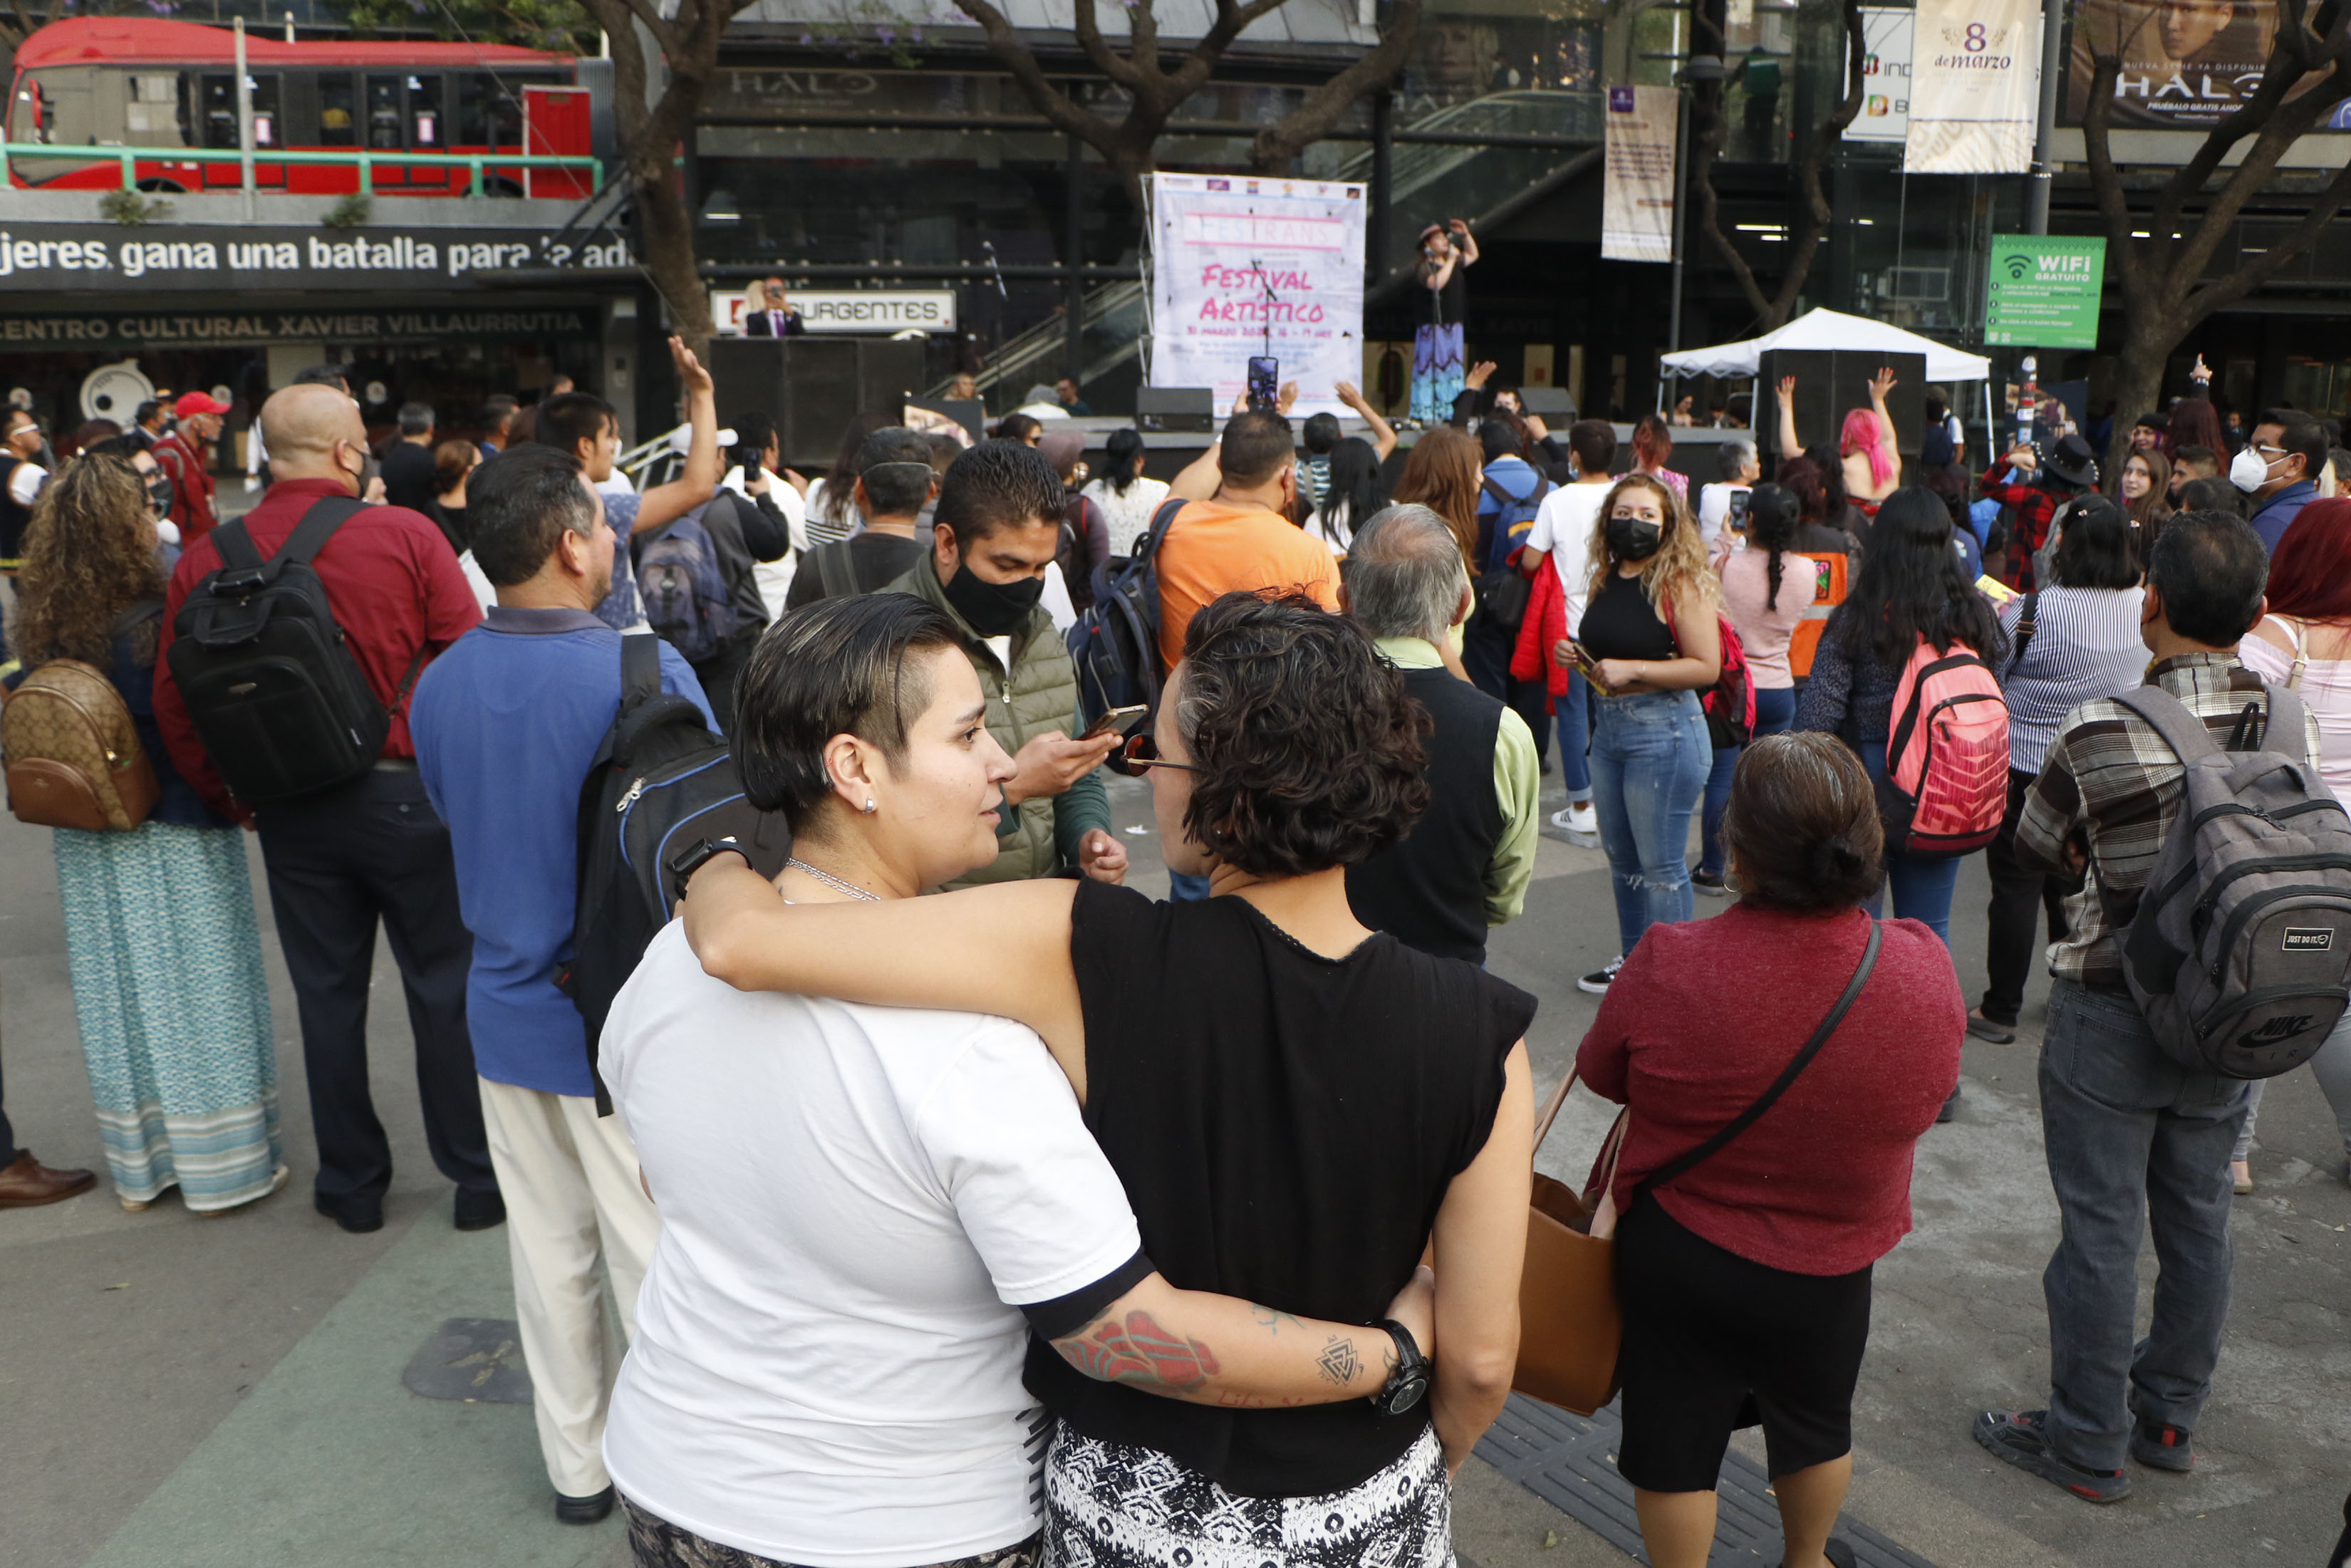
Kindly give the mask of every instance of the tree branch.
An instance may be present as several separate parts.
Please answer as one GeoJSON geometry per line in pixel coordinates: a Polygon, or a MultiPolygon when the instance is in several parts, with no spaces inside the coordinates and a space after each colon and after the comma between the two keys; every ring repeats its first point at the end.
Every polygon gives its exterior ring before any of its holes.
{"type": "Polygon", "coordinates": [[[2351,164],[2347,164],[2329,183],[2301,222],[2276,241],[2258,260],[2240,266],[2233,273],[2186,290],[2179,324],[2182,333],[2217,311],[2238,301],[2270,280],[2291,261],[2297,259],[2351,198],[2351,164]]]}
{"type": "MultiPolygon", "coordinates": [[[[1075,34],[1086,56],[1107,78],[1133,90],[1141,86],[1142,75],[1135,63],[1120,57],[1110,48],[1100,29],[1095,0],[1073,0],[1075,34]]],[[[1148,17],[1150,0],[1137,0],[1133,12],[1148,17]]]]}
{"type": "Polygon", "coordinates": [[[2115,84],[2119,77],[2121,62],[2119,53],[2095,55],[2083,124],[2085,155],[2093,193],[2106,229],[2111,257],[2115,262],[2127,308],[2134,310],[2150,308],[2149,258],[2133,236],[2132,221],[2118,173],[2112,162],[2110,135],[2115,84]]]}
{"type": "Polygon", "coordinates": [[[1053,85],[1002,12],[987,0],[955,0],[958,7],[980,25],[993,56],[1008,69],[1033,107],[1059,130],[1087,142],[1108,156],[1117,131],[1108,120],[1084,109],[1053,85]]]}
{"type": "Polygon", "coordinates": [[[1252,167],[1265,172],[1279,172],[1311,144],[1324,137],[1351,105],[1367,92],[1386,88],[1402,66],[1415,43],[1423,15],[1424,0],[1396,0],[1378,45],[1341,73],[1309,92],[1298,107],[1275,124],[1260,131],[1254,140],[1251,155],[1252,167]]]}

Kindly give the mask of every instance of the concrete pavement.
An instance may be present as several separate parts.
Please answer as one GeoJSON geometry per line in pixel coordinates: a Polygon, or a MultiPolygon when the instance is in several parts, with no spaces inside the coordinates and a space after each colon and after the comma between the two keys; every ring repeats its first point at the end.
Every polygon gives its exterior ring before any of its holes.
{"type": "MultiPolygon", "coordinates": [[[[452,1230],[447,1189],[424,1155],[396,976],[380,950],[371,1037],[373,1081],[399,1162],[382,1233],[350,1238],[311,1212],[305,1197],[314,1167],[293,1011],[253,856],[272,985],[293,1186],[282,1195],[223,1217],[193,1217],[169,1197],[141,1216],[123,1213],[106,1189],[48,1209],[0,1212],[0,1563],[20,1568],[624,1563],[618,1526],[570,1530],[553,1523],[527,1409],[425,1401],[400,1387],[400,1370],[445,1318],[511,1316],[504,1235],[452,1230]]],[[[2138,1496],[2100,1511],[1994,1464],[1967,1437],[1978,1406],[2044,1403],[2046,1338],[2037,1278],[2055,1237],[2032,1090],[2042,982],[2029,1001],[2023,1043],[1969,1046],[1961,1118],[1922,1142],[1914,1194],[1917,1231],[1879,1266],[1873,1343],[1856,1408],[1856,1479],[1849,1513],[1931,1563],[2190,1566],[2320,1563],[2351,1479],[2351,1208],[2325,1105],[2306,1072],[2273,1083],[2253,1164],[2261,1190],[2237,1206],[2238,1286],[2229,1340],[2192,1478],[2137,1471],[2138,1496]]],[[[0,1045],[18,1135],[50,1163],[103,1166],[79,1061],[47,833],[0,816],[0,1045]]],[[[1594,1009],[1573,983],[1614,947],[1605,864],[1596,852],[1546,841],[1525,918],[1496,935],[1492,966],[1543,1000],[1531,1041],[1540,1079],[1554,1083],[1594,1009]]],[[[1549,1505],[1474,1462],[1457,1492],[1457,1541],[1484,1568],[1601,1568],[1624,1557],[1549,1505]]],[[[1609,1113],[1579,1093],[1545,1151],[1545,1168],[1579,1180],[1609,1113]]],[[[1983,880],[1973,865],[1962,876],[1954,942],[1964,983],[1980,986],[1983,880]]],[[[1164,890],[1149,836],[1128,836],[1141,887],[1164,890]]],[[[1148,826],[1139,785],[1112,782],[1122,823],[1148,826]]]]}

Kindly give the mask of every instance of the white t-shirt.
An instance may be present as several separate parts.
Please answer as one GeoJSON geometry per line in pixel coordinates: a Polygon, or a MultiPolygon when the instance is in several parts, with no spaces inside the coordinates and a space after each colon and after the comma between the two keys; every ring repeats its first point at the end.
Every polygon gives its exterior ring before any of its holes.
{"type": "Polygon", "coordinates": [[[1573,483],[1554,487],[1542,500],[1524,547],[1544,551],[1559,577],[1566,601],[1566,628],[1571,638],[1577,633],[1588,595],[1591,568],[1590,547],[1592,530],[1611,485],[1573,483]]]}
{"type": "MultiPolygon", "coordinates": [[[[812,547],[809,535],[806,506],[799,491],[789,482],[771,473],[767,493],[786,518],[790,550],[778,560],[753,563],[753,577],[771,622],[780,617],[798,562],[812,547]]],[[[720,483],[750,501],[740,464],[728,466],[720,483]]]]}
{"type": "Polygon", "coordinates": [[[1711,551],[1729,515],[1732,497],[1736,494],[1746,494],[1751,492],[1751,486],[1718,482],[1703,486],[1700,491],[1697,518],[1701,542],[1711,551]]]}
{"type": "Polygon", "coordinates": [[[10,472],[8,488],[10,498],[19,507],[31,507],[48,476],[47,471],[28,460],[20,460],[10,472]]]}
{"type": "Polygon", "coordinates": [[[601,1041],[601,1064],[664,1218],[606,1427],[604,1458],[619,1490],[653,1513],[715,1542],[810,1568],[901,1568],[1013,1545],[1040,1527],[1035,1488],[1049,1424],[1020,1385],[1027,1326],[1012,1304],[1047,1301],[1102,1281],[1140,1250],[1139,1234],[1118,1178],[1086,1130],[1069,1085],[1032,1031],[1000,1019],[739,991],[705,975],[674,921],[656,937],[614,1005],[601,1041]]]}
{"type": "Polygon", "coordinates": [[[593,487],[601,494],[608,497],[634,495],[638,493],[634,484],[628,475],[616,466],[603,480],[593,482],[593,487]]]}

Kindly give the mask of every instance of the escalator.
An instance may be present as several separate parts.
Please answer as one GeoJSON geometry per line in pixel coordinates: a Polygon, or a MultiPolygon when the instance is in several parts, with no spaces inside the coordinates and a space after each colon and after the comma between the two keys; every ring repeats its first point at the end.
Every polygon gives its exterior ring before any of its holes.
{"type": "MultiPolygon", "coordinates": [[[[1392,249],[1400,249],[1428,223],[1467,214],[1473,229],[1505,214],[1568,166],[1588,159],[1602,142],[1603,99],[1598,93],[1522,89],[1498,92],[1428,110],[1402,128],[1413,131],[1462,136],[1543,136],[1573,138],[1581,147],[1521,147],[1401,141],[1394,145],[1387,231],[1392,249]]],[[[1138,356],[1147,333],[1147,282],[1129,280],[1100,286],[1085,296],[1081,383],[1090,385],[1138,356]]],[[[981,388],[993,402],[1066,373],[1066,329],[1055,315],[1007,340],[990,354],[981,388]]],[[[1359,143],[1324,143],[1307,151],[1302,178],[1334,181],[1369,181],[1374,152],[1359,143]]]]}

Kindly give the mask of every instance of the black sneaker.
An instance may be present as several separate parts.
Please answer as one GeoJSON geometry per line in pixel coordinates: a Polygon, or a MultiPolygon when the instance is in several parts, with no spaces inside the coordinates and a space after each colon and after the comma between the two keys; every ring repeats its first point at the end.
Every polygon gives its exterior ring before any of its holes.
{"type": "Polygon", "coordinates": [[[557,1495],[555,1515],[559,1522],[576,1525],[588,1525],[601,1522],[613,1511],[616,1497],[615,1490],[609,1485],[597,1493],[582,1496],[557,1495]]]}
{"type": "Polygon", "coordinates": [[[1728,896],[1729,891],[1725,876],[1719,873],[1710,873],[1700,871],[1695,871],[1690,873],[1690,879],[1694,891],[1704,895],[1717,897],[1728,896]]]}
{"type": "Polygon", "coordinates": [[[1579,990],[1590,994],[1605,996],[1622,967],[1624,960],[1621,956],[1610,961],[1604,968],[1581,977],[1577,982],[1579,990]]]}
{"type": "Polygon", "coordinates": [[[2184,1473],[2193,1469],[2195,1461],[2190,1431],[2142,1415],[2137,1417],[2128,1441],[2131,1458],[2147,1467],[2184,1473]]]}
{"type": "Polygon", "coordinates": [[[2123,1500],[2132,1492],[2131,1479],[2126,1470],[2099,1470],[2079,1466],[2059,1456],[2049,1444],[2045,1429],[2048,1411],[1984,1411],[1976,1417],[1971,1430],[1977,1441],[1996,1457],[2091,1502],[2104,1504],[2123,1500]]]}
{"type": "Polygon", "coordinates": [[[470,1232],[492,1228],[506,1222],[507,1213],[501,1194],[496,1189],[481,1190],[460,1187],[455,1191],[453,1223],[457,1230],[470,1232]]]}

